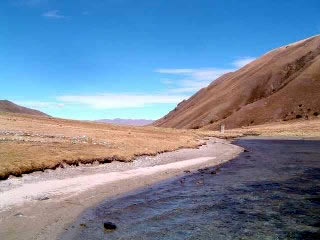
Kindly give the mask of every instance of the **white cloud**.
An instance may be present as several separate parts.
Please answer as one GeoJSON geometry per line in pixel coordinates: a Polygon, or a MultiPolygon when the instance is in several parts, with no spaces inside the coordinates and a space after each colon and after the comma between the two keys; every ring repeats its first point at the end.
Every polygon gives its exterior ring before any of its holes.
{"type": "Polygon", "coordinates": [[[227,72],[234,71],[234,69],[229,69],[209,68],[204,68],[202,69],[157,69],[156,72],[166,74],[182,75],[200,81],[204,81],[211,80],[211,81],[219,77],[227,72]]]}
{"type": "Polygon", "coordinates": [[[169,89],[169,92],[176,93],[190,92],[194,92],[206,86],[219,77],[228,72],[234,71],[234,69],[230,69],[208,68],[204,68],[202,69],[157,69],[156,72],[158,73],[178,76],[181,78],[175,81],[167,79],[168,80],[162,82],[168,85],[170,85],[165,82],[169,82],[171,86],[175,82],[175,87],[169,89]]]}
{"type": "Polygon", "coordinates": [[[179,68],[169,69],[163,68],[155,70],[155,72],[168,75],[173,75],[179,78],[175,80],[168,78],[161,82],[169,86],[169,92],[174,93],[192,93],[200,89],[209,85],[213,81],[226,73],[235,71],[238,69],[251,62],[256,59],[253,57],[241,57],[232,62],[233,68],[201,68],[197,69],[185,68],[179,68]]]}
{"type": "MultiPolygon", "coordinates": [[[[60,107],[75,105],[86,106],[90,108],[101,109],[139,108],[141,108],[147,105],[156,104],[176,104],[185,99],[189,98],[191,94],[206,86],[216,79],[226,73],[235,71],[239,68],[255,59],[256,58],[250,57],[239,58],[230,64],[234,66],[233,68],[184,68],[168,69],[164,68],[155,70],[155,72],[168,76],[159,80],[169,88],[165,93],[159,94],[146,94],[124,93],[117,94],[113,93],[109,93],[92,95],[75,95],[59,96],[56,98],[57,102],[39,102],[35,101],[25,102],[20,102],[21,105],[37,108],[60,107]]],[[[53,15],[58,14],[55,11],[53,15]]]]}
{"type": "Polygon", "coordinates": [[[257,58],[251,57],[242,57],[240,58],[239,58],[233,62],[233,65],[237,68],[241,68],[255,60],[257,58]]]}
{"type": "Polygon", "coordinates": [[[101,95],[77,96],[60,96],[56,99],[64,104],[70,104],[87,105],[94,108],[99,109],[108,109],[131,108],[136,108],[143,107],[150,104],[176,104],[187,98],[187,96],[181,95],[170,95],[162,94],[164,95],[158,94],[153,95],[143,94],[117,94],[110,93],[101,95]]]}
{"type": "Polygon", "coordinates": [[[42,14],[43,17],[55,19],[61,19],[66,17],[62,15],[60,15],[58,10],[53,10],[46,12],[42,14]]]}

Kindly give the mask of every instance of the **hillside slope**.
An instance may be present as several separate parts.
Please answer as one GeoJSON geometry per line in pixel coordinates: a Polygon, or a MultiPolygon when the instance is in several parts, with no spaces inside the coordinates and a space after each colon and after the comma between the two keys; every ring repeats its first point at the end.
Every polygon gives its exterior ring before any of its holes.
{"type": "Polygon", "coordinates": [[[290,120],[298,118],[308,119],[317,117],[320,113],[320,34],[319,35],[273,50],[235,72],[225,74],[211,83],[208,87],[204,88],[199,91],[189,99],[179,103],[177,107],[167,115],[156,121],[153,125],[161,127],[218,129],[219,125],[224,123],[227,129],[245,126],[260,124],[281,120],[290,120]]]}
{"type": "Polygon", "coordinates": [[[32,109],[20,106],[11,102],[7,100],[0,100],[0,112],[18,113],[24,114],[28,114],[42,116],[50,116],[46,114],[37,110],[32,109]]]}

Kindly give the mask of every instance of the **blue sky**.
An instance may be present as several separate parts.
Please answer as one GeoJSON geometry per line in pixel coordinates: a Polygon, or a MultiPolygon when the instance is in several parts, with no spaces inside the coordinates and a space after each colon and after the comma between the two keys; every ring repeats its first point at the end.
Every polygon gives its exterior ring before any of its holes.
{"type": "Polygon", "coordinates": [[[320,1],[285,0],[281,1],[267,0],[121,0],[0,0],[0,99],[7,99],[45,112],[53,116],[73,119],[136,118],[157,119],[175,107],[178,102],[189,97],[199,89],[226,72],[233,71],[270,50],[320,33],[320,1]]]}

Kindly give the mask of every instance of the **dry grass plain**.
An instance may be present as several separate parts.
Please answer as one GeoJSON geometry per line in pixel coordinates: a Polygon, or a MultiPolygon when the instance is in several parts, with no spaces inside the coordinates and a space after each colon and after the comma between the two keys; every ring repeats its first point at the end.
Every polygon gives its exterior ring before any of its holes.
{"type": "Polygon", "coordinates": [[[21,174],[36,171],[42,171],[46,169],[54,169],[60,166],[70,165],[89,164],[96,162],[101,163],[115,161],[130,161],[138,156],[145,155],[154,155],[161,152],[172,151],[182,148],[193,148],[200,145],[200,139],[211,136],[213,137],[232,138],[250,135],[273,136],[287,136],[320,137],[320,119],[305,121],[281,122],[257,126],[245,127],[238,129],[227,130],[222,134],[216,131],[196,130],[181,130],[165,128],[119,126],[102,123],[69,120],[61,119],[9,113],[0,113],[0,179],[5,179],[11,175],[20,176],[21,174]]]}
{"type": "Polygon", "coordinates": [[[102,123],[69,120],[8,113],[0,113],[0,179],[4,179],[11,175],[19,176],[21,174],[39,170],[52,169],[67,164],[74,165],[92,163],[96,161],[102,163],[116,160],[121,161],[129,161],[138,156],[145,155],[154,155],[161,152],[172,151],[181,148],[187,148],[196,147],[200,144],[199,139],[205,134],[196,131],[167,129],[163,129],[152,127],[141,127],[119,126],[102,123]]]}

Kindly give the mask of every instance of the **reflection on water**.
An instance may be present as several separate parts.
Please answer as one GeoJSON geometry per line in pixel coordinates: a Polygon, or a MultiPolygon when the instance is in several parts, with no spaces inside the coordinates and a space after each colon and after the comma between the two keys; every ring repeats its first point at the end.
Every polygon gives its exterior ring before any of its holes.
{"type": "Polygon", "coordinates": [[[246,140],[239,140],[235,143],[249,150],[249,152],[243,153],[236,159],[217,169],[204,169],[196,173],[146,190],[120,199],[106,202],[84,214],[81,227],[74,239],[215,239],[219,240],[240,239],[320,239],[320,141],[246,140]],[[103,231],[103,221],[110,221],[116,223],[118,227],[117,231],[109,233],[103,231]]]}

